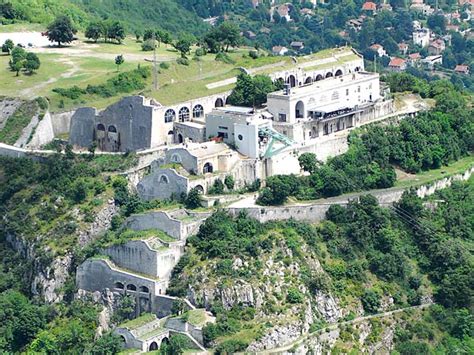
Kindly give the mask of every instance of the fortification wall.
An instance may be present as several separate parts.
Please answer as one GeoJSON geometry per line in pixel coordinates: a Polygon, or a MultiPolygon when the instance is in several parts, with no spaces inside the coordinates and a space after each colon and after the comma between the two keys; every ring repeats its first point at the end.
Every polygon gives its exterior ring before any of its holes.
{"type": "Polygon", "coordinates": [[[138,230],[157,229],[163,231],[175,239],[180,240],[184,238],[181,226],[182,222],[178,220],[172,219],[166,212],[162,211],[153,211],[143,214],[136,214],[131,216],[126,220],[125,224],[129,229],[140,231],[138,230]]]}
{"type": "Polygon", "coordinates": [[[35,129],[30,141],[26,144],[26,148],[37,149],[43,145],[50,142],[54,139],[55,135],[54,133],[51,115],[48,110],[44,115],[42,119],[38,121],[35,129]]]}
{"type": "Polygon", "coordinates": [[[57,113],[52,113],[51,116],[51,120],[54,133],[55,136],[65,134],[69,134],[71,123],[71,119],[74,114],[77,111],[74,110],[65,112],[57,113]]]}
{"type": "Polygon", "coordinates": [[[159,276],[158,256],[156,251],[150,249],[144,241],[138,240],[133,240],[121,245],[117,245],[111,246],[103,250],[102,253],[109,256],[117,266],[137,272],[155,277],[159,276]]]}
{"type": "MultiPolygon", "coordinates": [[[[361,195],[366,194],[370,194],[376,197],[379,203],[385,205],[392,204],[400,199],[405,189],[397,189],[377,190],[343,196],[331,199],[324,202],[300,206],[267,207],[263,206],[259,207],[241,208],[227,208],[232,215],[237,215],[240,211],[245,210],[248,215],[262,222],[277,220],[284,220],[292,218],[300,221],[319,222],[325,219],[327,210],[334,204],[345,205],[351,200],[356,199],[361,195]]],[[[474,166],[461,174],[457,174],[426,185],[419,186],[416,191],[417,195],[422,198],[433,194],[437,191],[450,186],[455,181],[467,181],[474,172],[474,166]]]]}

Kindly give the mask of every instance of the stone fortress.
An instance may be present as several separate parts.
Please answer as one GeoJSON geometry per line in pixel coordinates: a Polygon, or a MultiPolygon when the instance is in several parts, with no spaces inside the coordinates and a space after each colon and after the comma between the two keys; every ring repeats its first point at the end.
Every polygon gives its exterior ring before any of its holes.
{"type": "MultiPolygon", "coordinates": [[[[331,58],[318,59],[319,63],[309,62],[283,70],[268,73],[273,80],[283,80],[286,84],[283,90],[268,94],[266,106],[260,109],[229,106],[226,102],[229,92],[167,106],[141,96],[126,97],[100,112],[93,108],[78,109],[71,118],[70,141],[76,148],[88,148],[94,141],[101,151],[117,152],[156,150],[158,153],[150,165],[148,173],[136,179],[134,184],[140,197],[147,200],[179,197],[195,188],[205,195],[217,179],[224,180],[226,176],[233,176],[237,188],[276,174],[301,173],[297,157],[304,152],[314,152],[321,161],[340,152],[334,145],[339,132],[393,115],[393,102],[381,88],[379,74],[365,72],[362,57],[352,50],[342,49],[338,55],[348,60],[339,60],[335,67],[331,58]]],[[[166,295],[170,274],[183,253],[187,237],[195,233],[209,214],[175,210],[171,211],[154,211],[129,217],[123,227],[133,230],[158,231],[148,237],[130,241],[121,245],[112,245],[102,250],[101,255],[87,260],[78,267],[76,282],[79,289],[89,292],[111,291],[114,295],[129,295],[135,299],[135,314],[151,313],[159,317],[137,327],[125,326],[116,328],[115,333],[122,336],[126,347],[143,351],[154,350],[174,332],[185,334],[201,350],[203,342],[200,328],[180,320],[169,318],[175,298],[166,295]]],[[[186,308],[195,312],[193,305],[186,301],[186,308]]]]}
{"type": "Polygon", "coordinates": [[[163,106],[154,100],[139,96],[126,97],[100,112],[93,108],[79,108],[71,118],[70,141],[76,148],[87,148],[95,142],[99,150],[113,152],[141,151],[161,148],[163,152],[151,165],[151,172],[138,182],[137,189],[142,198],[149,199],[178,197],[195,187],[205,195],[216,179],[223,179],[228,175],[233,175],[237,188],[276,174],[298,174],[300,170],[297,158],[303,152],[313,152],[322,160],[338,153],[337,145],[332,140],[336,133],[374,121],[393,113],[393,102],[381,88],[379,74],[365,72],[363,58],[353,50],[342,48],[331,57],[323,58],[267,73],[272,79],[286,82],[283,90],[268,94],[266,106],[260,109],[230,106],[225,103],[230,93],[226,92],[169,106],[163,106]]]}

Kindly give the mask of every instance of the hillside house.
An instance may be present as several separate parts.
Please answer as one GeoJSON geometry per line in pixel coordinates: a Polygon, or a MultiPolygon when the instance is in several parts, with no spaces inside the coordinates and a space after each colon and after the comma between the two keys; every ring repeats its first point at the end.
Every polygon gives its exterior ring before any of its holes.
{"type": "Polygon", "coordinates": [[[387,55],[386,51],[385,50],[382,45],[378,44],[374,44],[370,46],[370,49],[377,53],[378,57],[382,57],[387,55]]]}
{"type": "Polygon", "coordinates": [[[272,47],[272,53],[275,55],[283,56],[284,55],[288,52],[288,48],[287,48],[283,46],[276,46],[272,47]]]}
{"type": "Polygon", "coordinates": [[[444,51],[446,47],[445,42],[441,39],[437,39],[429,43],[428,49],[428,53],[432,55],[440,55],[444,51]]]}
{"type": "Polygon", "coordinates": [[[469,75],[469,66],[467,65],[456,65],[455,69],[454,70],[455,72],[460,74],[469,75]]]}
{"type": "Polygon", "coordinates": [[[396,72],[400,72],[405,71],[407,67],[407,63],[406,60],[398,57],[392,57],[388,66],[389,69],[396,72]]]}

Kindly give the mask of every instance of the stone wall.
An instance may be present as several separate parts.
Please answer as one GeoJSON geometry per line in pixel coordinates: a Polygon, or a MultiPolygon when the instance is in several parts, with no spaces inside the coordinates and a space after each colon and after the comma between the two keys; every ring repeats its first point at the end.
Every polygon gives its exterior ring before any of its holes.
{"type": "Polygon", "coordinates": [[[55,136],[67,134],[69,134],[69,132],[71,124],[71,119],[74,114],[77,111],[74,110],[65,112],[57,113],[51,113],[51,120],[54,133],[55,136]]]}
{"type": "Polygon", "coordinates": [[[178,210],[169,212],[161,211],[153,211],[142,214],[136,214],[131,216],[126,220],[125,225],[129,228],[135,230],[139,230],[156,229],[161,230],[177,240],[186,240],[187,237],[195,233],[203,222],[210,214],[208,213],[200,213],[188,212],[184,210],[178,210]],[[180,220],[181,219],[186,219],[186,221],[180,220]]]}
{"type": "MultiPolygon", "coordinates": [[[[259,207],[239,208],[227,208],[232,215],[237,215],[240,211],[245,210],[248,215],[262,222],[277,220],[284,220],[292,218],[296,220],[314,222],[319,222],[325,219],[326,211],[334,204],[345,205],[351,200],[356,199],[363,194],[371,194],[376,197],[380,204],[387,205],[391,204],[399,200],[405,190],[401,188],[395,188],[391,189],[376,190],[360,193],[356,193],[326,200],[323,202],[305,205],[294,206],[272,207],[263,206],[259,207]]],[[[450,186],[453,181],[464,181],[468,180],[474,171],[474,166],[461,174],[457,174],[426,185],[419,186],[416,191],[418,196],[423,198],[432,194],[439,190],[450,186]]]]}
{"type": "Polygon", "coordinates": [[[152,172],[148,175],[144,176],[142,180],[137,185],[137,190],[140,197],[146,200],[160,199],[165,200],[173,197],[180,197],[184,192],[185,194],[189,191],[188,178],[180,174],[174,169],[169,168],[163,169],[159,168],[157,169],[152,169],[152,172]]]}
{"type": "Polygon", "coordinates": [[[26,145],[27,148],[38,149],[43,145],[50,142],[54,139],[55,135],[52,122],[51,114],[47,111],[41,120],[39,120],[29,142],[26,145]]]}
{"type": "Polygon", "coordinates": [[[132,240],[122,245],[114,245],[102,250],[103,254],[108,255],[117,266],[142,274],[149,275],[155,278],[166,278],[170,276],[171,271],[183,252],[184,247],[170,247],[159,251],[152,249],[147,241],[141,240],[132,240]]]}

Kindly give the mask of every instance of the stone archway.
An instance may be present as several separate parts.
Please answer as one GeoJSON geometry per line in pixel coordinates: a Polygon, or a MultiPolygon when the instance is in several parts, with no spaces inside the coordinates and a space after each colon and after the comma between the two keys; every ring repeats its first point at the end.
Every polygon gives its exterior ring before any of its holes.
{"type": "Polygon", "coordinates": [[[215,106],[216,108],[219,107],[223,107],[224,105],[224,100],[221,98],[217,98],[215,102],[215,106]]]}
{"type": "Polygon", "coordinates": [[[311,77],[307,77],[305,81],[305,84],[311,84],[313,80],[312,79],[311,77]]]}
{"type": "Polygon", "coordinates": [[[290,75],[287,80],[287,83],[290,84],[290,87],[296,87],[296,79],[294,75],[290,75]]]}
{"type": "Polygon", "coordinates": [[[180,144],[184,142],[184,138],[183,138],[182,134],[178,134],[177,139],[178,137],[178,143],[180,143],[180,144]]]}
{"type": "Polygon", "coordinates": [[[203,194],[204,194],[204,189],[202,185],[196,185],[195,188],[198,192],[198,193],[203,194]]]}
{"type": "Polygon", "coordinates": [[[318,81],[323,80],[323,76],[320,74],[319,73],[316,77],[315,81],[318,81]]]}
{"type": "Polygon", "coordinates": [[[147,350],[152,351],[158,350],[159,347],[158,346],[157,342],[153,341],[149,346],[149,349],[147,350]]]}
{"type": "Polygon", "coordinates": [[[325,78],[328,78],[333,77],[333,73],[332,72],[328,72],[327,74],[326,72],[325,78]]]}
{"type": "Polygon", "coordinates": [[[335,74],[336,77],[344,75],[343,74],[343,73],[341,69],[338,69],[335,74]]]}
{"type": "Polygon", "coordinates": [[[304,105],[303,101],[298,101],[295,107],[295,117],[298,118],[304,118],[304,105]]]}
{"type": "Polygon", "coordinates": [[[211,163],[210,162],[206,162],[203,167],[203,172],[204,174],[208,173],[212,173],[213,171],[213,167],[211,163]]]}

